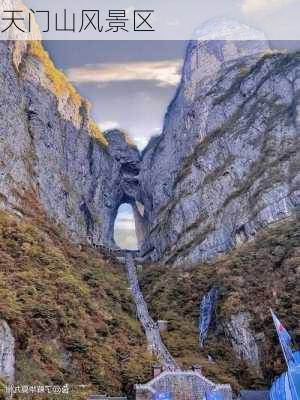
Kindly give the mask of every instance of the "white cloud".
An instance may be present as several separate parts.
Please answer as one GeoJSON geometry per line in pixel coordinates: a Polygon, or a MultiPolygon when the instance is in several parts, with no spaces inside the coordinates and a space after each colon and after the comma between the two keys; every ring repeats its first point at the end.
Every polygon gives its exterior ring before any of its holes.
{"type": "Polygon", "coordinates": [[[129,211],[128,206],[124,205],[120,209],[115,223],[114,236],[116,242],[121,248],[132,249],[137,249],[138,245],[135,230],[135,224],[132,212],[129,211]]]}
{"type": "Polygon", "coordinates": [[[176,86],[180,80],[182,60],[165,60],[163,61],[159,61],[118,63],[96,64],[90,64],[79,67],[75,67],[68,70],[67,73],[70,80],[77,83],[94,83],[99,84],[124,81],[155,81],[158,86],[176,86]]]}
{"type": "Polygon", "coordinates": [[[135,225],[134,220],[124,217],[126,218],[121,218],[117,221],[115,225],[117,229],[124,229],[135,230],[135,225]]]}
{"type": "Polygon", "coordinates": [[[141,150],[145,147],[146,147],[147,144],[149,140],[148,138],[144,136],[139,136],[141,137],[135,136],[137,137],[133,137],[133,141],[136,143],[137,147],[141,150]]]}
{"type": "Polygon", "coordinates": [[[103,121],[98,123],[99,127],[102,131],[106,131],[108,130],[120,128],[120,124],[116,121],[112,121],[108,120],[107,121],[103,121]]]}
{"type": "Polygon", "coordinates": [[[294,0],[243,0],[242,3],[242,11],[246,14],[250,14],[269,11],[272,12],[285,6],[292,2],[296,1],[294,0]]]}
{"type": "Polygon", "coordinates": [[[117,245],[124,249],[130,249],[134,250],[138,249],[138,245],[135,233],[133,230],[127,229],[129,230],[123,229],[121,230],[117,230],[116,229],[114,238],[117,245]]]}

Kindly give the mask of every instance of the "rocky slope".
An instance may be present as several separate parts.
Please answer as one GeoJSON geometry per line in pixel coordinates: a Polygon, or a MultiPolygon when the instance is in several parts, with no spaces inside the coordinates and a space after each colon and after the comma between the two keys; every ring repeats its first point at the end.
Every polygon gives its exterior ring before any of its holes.
{"type": "MultiPolygon", "coordinates": [[[[135,316],[135,307],[129,290],[124,266],[89,247],[73,245],[63,234],[61,230],[49,221],[41,209],[36,208],[34,218],[19,219],[5,211],[0,211],[0,399],[3,380],[18,385],[62,385],[69,384],[70,392],[66,399],[87,399],[87,393],[131,394],[135,382],[143,382],[151,377],[151,366],[154,362],[147,350],[147,341],[139,323],[135,316]],[[80,384],[88,385],[84,389],[79,387],[80,384]]],[[[28,395],[20,394],[18,399],[35,398],[28,395]]],[[[49,399],[54,397],[44,395],[49,399]]]]}
{"type": "Polygon", "coordinates": [[[163,333],[163,339],[168,348],[180,364],[187,366],[198,363],[203,366],[205,375],[221,382],[230,382],[235,390],[242,388],[268,388],[274,378],[286,368],[270,312],[269,307],[273,308],[280,317],[294,339],[294,343],[299,346],[300,290],[298,283],[300,271],[300,221],[299,217],[281,221],[259,232],[254,241],[244,244],[213,261],[183,268],[182,266],[172,267],[157,263],[146,265],[140,274],[141,286],[153,318],[168,320],[168,332],[163,333]],[[200,347],[199,329],[200,305],[203,299],[212,288],[218,289],[214,321],[210,325],[204,347],[200,347]]]}
{"type": "MultiPolygon", "coordinates": [[[[167,112],[162,135],[150,142],[143,155],[141,175],[141,190],[149,224],[143,249],[152,259],[172,264],[191,264],[206,260],[220,253],[226,252],[237,244],[253,238],[258,230],[267,225],[288,216],[300,202],[300,74],[300,54],[281,53],[270,50],[266,41],[209,41],[205,40],[210,29],[216,29],[215,23],[198,32],[198,40],[189,44],[185,61],[182,80],[176,95],[167,112]]],[[[242,32],[245,27],[234,24],[227,24],[223,21],[221,32],[225,29],[242,32]]]]}
{"type": "Polygon", "coordinates": [[[0,107],[0,205],[5,208],[9,208],[24,214],[25,206],[33,199],[39,202],[50,217],[65,228],[73,241],[82,242],[89,240],[109,246],[113,246],[113,226],[119,205],[124,199],[134,202],[137,170],[139,162],[139,153],[135,146],[127,141],[125,133],[118,131],[110,132],[105,136],[91,119],[89,115],[89,105],[68,82],[64,75],[55,67],[40,43],[36,41],[21,42],[3,41],[0,45],[0,86],[1,90],[0,107]]]}

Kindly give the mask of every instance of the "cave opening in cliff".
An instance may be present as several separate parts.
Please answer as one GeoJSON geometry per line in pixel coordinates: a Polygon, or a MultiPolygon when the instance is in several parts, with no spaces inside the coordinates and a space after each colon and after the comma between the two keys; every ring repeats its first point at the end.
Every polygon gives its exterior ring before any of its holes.
{"type": "Polygon", "coordinates": [[[128,250],[138,250],[138,241],[136,232],[136,228],[133,208],[131,204],[127,203],[122,203],[118,210],[114,225],[114,238],[115,242],[121,249],[128,250]]]}

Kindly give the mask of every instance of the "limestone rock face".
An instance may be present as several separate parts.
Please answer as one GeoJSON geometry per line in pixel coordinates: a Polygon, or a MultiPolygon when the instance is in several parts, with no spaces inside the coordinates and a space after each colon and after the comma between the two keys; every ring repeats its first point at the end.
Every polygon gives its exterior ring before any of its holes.
{"type": "MultiPolygon", "coordinates": [[[[269,50],[266,40],[242,41],[228,41],[220,40],[217,32],[215,41],[207,41],[209,27],[199,32],[198,40],[192,41],[188,47],[181,83],[166,115],[162,134],[151,141],[144,152],[140,177],[142,201],[147,212],[148,228],[143,247],[144,254],[153,259],[176,265],[197,263],[208,259],[254,237],[258,229],[288,216],[300,202],[300,53],[290,54],[269,50]]],[[[237,29],[236,25],[229,25],[225,29],[237,29]]]]}
{"type": "Polygon", "coordinates": [[[6,321],[2,320],[0,322],[0,377],[6,382],[10,384],[14,382],[15,368],[15,354],[14,350],[15,344],[14,338],[10,329],[6,321]]]}
{"type": "Polygon", "coordinates": [[[231,342],[234,352],[239,359],[246,361],[250,365],[255,368],[258,373],[261,373],[260,364],[260,357],[259,348],[255,334],[252,331],[250,325],[251,321],[251,317],[249,313],[242,312],[231,316],[229,320],[224,322],[224,330],[226,335],[231,342]]]}
{"type": "Polygon", "coordinates": [[[251,239],[259,228],[289,215],[300,202],[299,151],[300,96],[299,55],[271,52],[263,35],[242,25],[222,20],[205,25],[195,33],[195,39],[188,46],[181,84],[167,112],[162,135],[150,141],[141,159],[137,149],[129,142],[125,133],[116,130],[101,134],[91,120],[88,105],[64,79],[36,44],[10,41],[0,43],[0,207],[8,207],[23,216],[35,204],[39,205],[48,215],[65,228],[70,238],[76,242],[90,241],[114,247],[113,230],[118,208],[125,201],[133,205],[139,239],[145,255],[155,260],[159,259],[172,264],[194,263],[206,260],[230,249],[237,244],[251,239]],[[253,40],[223,40],[237,38],[253,38],[253,40]]]}
{"type": "Polygon", "coordinates": [[[136,214],[135,220],[137,225],[139,220],[138,217],[143,218],[136,208],[136,201],[140,199],[139,190],[140,154],[136,146],[131,143],[127,135],[123,132],[119,130],[111,130],[106,133],[106,137],[108,141],[108,151],[113,161],[112,177],[114,177],[112,187],[110,192],[106,193],[106,196],[111,199],[111,206],[109,214],[109,243],[114,247],[115,245],[113,236],[115,219],[116,219],[119,206],[123,203],[128,203],[132,204],[136,214]]]}
{"type": "Polygon", "coordinates": [[[135,147],[127,143],[124,134],[120,134],[116,144],[116,133],[109,134],[109,142],[92,124],[89,114],[89,106],[62,77],[61,73],[53,68],[49,71],[49,61],[38,44],[2,41],[0,45],[0,55],[1,59],[0,72],[0,206],[10,208],[23,215],[26,208],[23,204],[36,202],[41,205],[46,214],[64,227],[72,240],[78,242],[91,241],[109,246],[113,244],[113,223],[116,210],[124,196],[136,194],[136,181],[131,185],[131,180],[138,172],[139,155],[135,147]],[[61,89],[62,82],[66,87],[61,89]]]}

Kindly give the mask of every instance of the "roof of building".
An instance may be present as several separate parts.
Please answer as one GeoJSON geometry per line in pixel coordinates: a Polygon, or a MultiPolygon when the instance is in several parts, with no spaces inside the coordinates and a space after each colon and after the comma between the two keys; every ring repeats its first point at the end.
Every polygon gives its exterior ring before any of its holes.
{"type": "Polygon", "coordinates": [[[269,391],[257,390],[242,390],[240,394],[240,399],[243,400],[269,400],[269,391]]]}
{"type": "Polygon", "coordinates": [[[175,395],[178,391],[179,385],[184,387],[184,395],[191,400],[198,400],[203,398],[207,392],[214,391],[221,391],[224,400],[228,400],[232,398],[232,393],[230,385],[219,385],[212,382],[201,374],[200,370],[178,371],[170,371],[166,370],[147,383],[135,385],[137,398],[144,398],[144,392],[148,393],[149,395],[157,393],[162,394],[166,393],[175,397],[175,395]],[[137,397],[141,394],[142,392],[142,397],[137,397]]]}
{"type": "Polygon", "coordinates": [[[104,395],[98,395],[94,394],[96,395],[91,395],[89,398],[89,400],[127,400],[127,397],[111,397],[104,395]]]}

